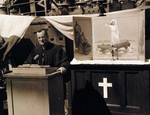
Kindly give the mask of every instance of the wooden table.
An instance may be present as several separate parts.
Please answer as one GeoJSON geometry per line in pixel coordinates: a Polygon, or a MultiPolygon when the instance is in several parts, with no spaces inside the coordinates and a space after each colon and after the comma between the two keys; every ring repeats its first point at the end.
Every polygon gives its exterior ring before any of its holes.
{"type": "Polygon", "coordinates": [[[95,108],[103,103],[99,101],[100,98],[106,102],[107,106],[113,115],[149,115],[150,113],[150,84],[149,86],[150,78],[150,65],[126,64],[101,64],[97,65],[87,64],[79,64],[75,65],[71,65],[71,72],[72,70],[71,79],[71,97],[69,101],[70,105],[72,105],[72,112],[80,111],[78,113],[90,111],[88,113],[93,110],[99,110],[95,108]],[[97,105],[95,104],[93,103],[97,103],[97,105]],[[95,91],[95,96],[94,94],[95,91]],[[91,109],[86,109],[89,108],[91,109]]]}

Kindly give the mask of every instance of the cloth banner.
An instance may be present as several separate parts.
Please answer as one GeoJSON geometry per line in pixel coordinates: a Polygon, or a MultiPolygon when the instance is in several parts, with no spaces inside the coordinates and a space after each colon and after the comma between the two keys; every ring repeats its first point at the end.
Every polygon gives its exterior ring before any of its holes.
{"type": "Polygon", "coordinates": [[[73,39],[73,16],[44,16],[46,17],[42,17],[44,18],[49,22],[58,30],[67,37],[71,39],[72,41],[73,39]]]}
{"type": "Polygon", "coordinates": [[[0,58],[3,62],[4,61],[6,56],[11,49],[24,35],[30,24],[35,17],[29,16],[16,16],[4,15],[0,15],[0,36],[3,38],[5,38],[5,42],[2,46],[1,48],[0,46],[0,58]]]}
{"type": "Polygon", "coordinates": [[[21,39],[24,35],[30,24],[35,17],[29,16],[20,16],[0,15],[0,34],[3,38],[4,37],[8,38],[14,35],[20,37],[21,39]]]}

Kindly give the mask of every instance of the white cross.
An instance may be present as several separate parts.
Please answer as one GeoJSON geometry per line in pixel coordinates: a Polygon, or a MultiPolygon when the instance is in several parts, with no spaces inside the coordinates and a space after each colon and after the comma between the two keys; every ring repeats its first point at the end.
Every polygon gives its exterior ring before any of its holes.
{"type": "Polygon", "coordinates": [[[102,82],[98,82],[98,86],[102,86],[103,88],[103,92],[104,98],[108,98],[108,92],[107,87],[112,87],[112,83],[107,83],[107,78],[103,78],[103,84],[102,82]]]}

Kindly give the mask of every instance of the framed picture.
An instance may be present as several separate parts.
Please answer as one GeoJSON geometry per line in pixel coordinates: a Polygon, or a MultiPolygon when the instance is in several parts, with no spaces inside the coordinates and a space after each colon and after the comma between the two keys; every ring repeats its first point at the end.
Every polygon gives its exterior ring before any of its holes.
{"type": "Polygon", "coordinates": [[[74,35],[74,57],[78,60],[92,60],[93,58],[92,51],[93,43],[92,39],[93,41],[92,36],[92,27],[91,18],[85,17],[74,17],[73,19],[74,35]]]}
{"type": "Polygon", "coordinates": [[[145,61],[145,54],[146,56],[145,49],[146,45],[145,47],[145,42],[148,38],[146,40],[146,34],[149,32],[146,32],[146,23],[148,23],[147,15],[146,14],[147,10],[142,10],[144,11],[138,10],[126,10],[124,11],[108,13],[107,12],[106,16],[92,16],[74,17],[73,23],[74,29],[74,57],[78,60],[138,60],[145,61]]]}

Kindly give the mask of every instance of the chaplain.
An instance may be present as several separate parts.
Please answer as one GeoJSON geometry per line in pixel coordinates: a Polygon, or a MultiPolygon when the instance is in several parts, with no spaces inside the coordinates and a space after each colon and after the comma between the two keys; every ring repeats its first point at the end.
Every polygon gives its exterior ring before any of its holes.
{"type": "Polygon", "coordinates": [[[49,41],[49,37],[46,29],[42,29],[35,34],[37,34],[37,38],[40,45],[37,47],[35,47],[29,56],[26,62],[27,63],[34,64],[45,65],[49,65],[51,67],[58,67],[57,71],[60,71],[61,73],[65,73],[69,66],[69,62],[67,56],[65,52],[62,48],[61,46],[54,44],[49,41]]]}

